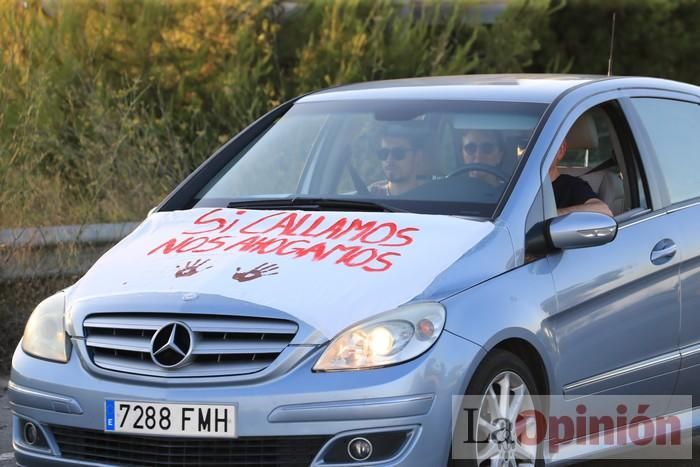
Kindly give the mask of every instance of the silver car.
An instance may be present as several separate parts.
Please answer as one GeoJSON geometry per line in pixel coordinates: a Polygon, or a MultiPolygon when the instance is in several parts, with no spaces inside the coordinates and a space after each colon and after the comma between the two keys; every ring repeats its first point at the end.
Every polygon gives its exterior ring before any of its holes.
{"type": "Polygon", "coordinates": [[[414,79],[357,84],[311,93],[279,106],[234,137],[184,181],[132,233],[102,257],[79,282],[37,305],[14,356],[9,392],[13,413],[13,439],[17,463],[26,466],[98,465],[363,466],[527,465],[564,463],[591,455],[607,455],[620,445],[524,443],[527,430],[542,431],[543,419],[533,417],[523,426],[523,410],[552,411],[540,395],[579,406],[601,396],[654,397],[657,403],[647,415],[678,414],[693,428],[692,400],[682,407],[672,405],[673,397],[700,395],[700,87],[651,78],[505,75],[414,79]],[[460,455],[464,433],[475,442],[460,455]],[[461,405],[463,395],[475,399],[472,410],[461,405]]]}

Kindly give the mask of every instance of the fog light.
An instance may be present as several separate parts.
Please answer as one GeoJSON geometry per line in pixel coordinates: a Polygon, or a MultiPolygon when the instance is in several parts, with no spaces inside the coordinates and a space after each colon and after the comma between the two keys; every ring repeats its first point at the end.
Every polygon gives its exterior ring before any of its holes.
{"type": "Polygon", "coordinates": [[[358,461],[363,461],[368,459],[372,455],[373,449],[372,443],[365,438],[359,437],[351,440],[348,444],[347,450],[348,454],[353,460],[358,461]]]}
{"type": "Polygon", "coordinates": [[[36,444],[38,439],[38,430],[35,424],[31,422],[25,422],[23,429],[24,440],[28,445],[32,446],[36,444]]]}

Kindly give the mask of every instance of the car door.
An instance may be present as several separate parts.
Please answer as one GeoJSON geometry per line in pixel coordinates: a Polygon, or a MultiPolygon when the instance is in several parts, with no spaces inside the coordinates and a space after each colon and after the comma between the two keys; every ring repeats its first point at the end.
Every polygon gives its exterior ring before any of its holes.
{"type": "MultiPolygon", "coordinates": [[[[556,370],[561,389],[565,396],[574,398],[592,394],[623,394],[634,395],[669,394],[673,392],[680,361],[677,345],[680,318],[679,283],[680,256],[672,245],[679,241],[678,232],[670,231],[666,213],[650,203],[646,196],[632,196],[627,192],[627,200],[634,199],[633,209],[618,216],[618,234],[613,241],[602,246],[558,251],[548,256],[558,301],[558,313],[548,319],[546,324],[556,341],[559,352],[556,370]]],[[[609,120],[616,123],[606,130],[614,132],[618,147],[610,149],[624,152],[622,160],[626,161],[623,172],[645,184],[636,148],[623,113],[621,111],[609,120]]],[[[619,109],[617,102],[607,103],[619,109]]]]}
{"type": "Polygon", "coordinates": [[[668,230],[676,241],[682,261],[680,265],[681,281],[681,317],[679,343],[681,364],[676,391],[676,395],[693,395],[693,406],[700,406],[700,99],[685,95],[632,96],[629,100],[630,113],[634,112],[639,121],[638,130],[641,139],[645,140],[646,150],[656,163],[661,181],[664,208],[667,213],[664,217],[668,230]]]}

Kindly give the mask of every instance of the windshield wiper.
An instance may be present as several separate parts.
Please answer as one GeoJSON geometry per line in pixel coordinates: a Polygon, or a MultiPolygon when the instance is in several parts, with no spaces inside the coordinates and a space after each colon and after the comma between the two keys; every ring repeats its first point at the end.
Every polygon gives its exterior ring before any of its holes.
{"type": "Polygon", "coordinates": [[[354,211],[377,212],[407,212],[407,211],[380,203],[372,201],[364,201],[343,199],[323,198],[296,197],[292,198],[272,199],[259,199],[235,201],[229,202],[227,208],[245,208],[265,210],[286,210],[292,208],[300,210],[317,211],[325,210],[332,211],[354,211]]]}

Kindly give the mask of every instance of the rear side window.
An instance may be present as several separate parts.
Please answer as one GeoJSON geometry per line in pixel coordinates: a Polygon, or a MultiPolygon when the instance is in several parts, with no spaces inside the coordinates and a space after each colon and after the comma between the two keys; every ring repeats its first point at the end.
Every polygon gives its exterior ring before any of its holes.
{"type": "Polygon", "coordinates": [[[671,203],[676,203],[700,196],[700,105],[688,102],[655,98],[635,98],[631,100],[646,129],[658,159],[658,166],[667,188],[671,203]]]}

